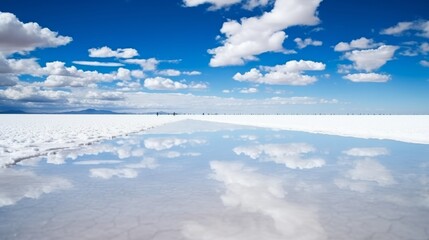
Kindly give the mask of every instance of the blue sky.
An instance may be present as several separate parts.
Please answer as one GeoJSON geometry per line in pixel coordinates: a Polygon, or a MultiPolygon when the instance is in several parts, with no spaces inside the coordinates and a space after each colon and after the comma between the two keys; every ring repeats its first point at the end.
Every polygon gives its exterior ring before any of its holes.
{"type": "Polygon", "coordinates": [[[90,1],[41,1],[5,0],[0,2],[0,110],[21,109],[31,112],[52,112],[90,108],[105,109],[121,112],[150,112],[155,111],[239,113],[362,113],[429,114],[429,2],[424,0],[379,1],[359,0],[340,1],[326,0],[166,0],[148,1],[126,0],[90,1]]]}

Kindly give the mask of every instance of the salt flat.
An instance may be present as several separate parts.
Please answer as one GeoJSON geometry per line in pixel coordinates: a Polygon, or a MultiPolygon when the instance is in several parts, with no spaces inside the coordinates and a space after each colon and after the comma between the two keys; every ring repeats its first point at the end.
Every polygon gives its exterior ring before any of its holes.
{"type": "Polygon", "coordinates": [[[73,147],[132,133],[141,132],[150,128],[182,119],[184,117],[174,116],[128,115],[0,115],[0,166],[13,163],[15,160],[32,156],[43,155],[55,150],[73,147]]]}
{"type": "Polygon", "coordinates": [[[211,121],[223,123],[238,124],[258,127],[275,128],[283,130],[301,131],[305,132],[362,138],[369,139],[379,139],[394,140],[404,142],[424,144],[429,144],[429,115],[234,115],[230,116],[214,115],[209,116],[191,116],[195,120],[211,121]]]}
{"type": "Polygon", "coordinates": [[[45,155],[55,150],[74,147],[118,136],[145,131],[150,128],[177,121],[189,119],[278,129],[343,136],[371,139],[386,139],[412,143],[429,144],[429,116],[404,116],[353,116],[331,115],[178,115],[174,116],[170,115],[155,116],[151,115],[0,115],[0,166],[10,164],[17,160],[32,156],[45,155]]]}

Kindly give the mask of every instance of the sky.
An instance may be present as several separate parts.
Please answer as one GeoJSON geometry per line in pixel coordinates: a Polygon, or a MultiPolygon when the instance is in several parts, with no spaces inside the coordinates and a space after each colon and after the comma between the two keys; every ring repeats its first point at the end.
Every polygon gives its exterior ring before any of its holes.
{"type": "Polygon", "coordinates": [[[92,1],[66,0],[60,2],[51,0],[1,0],[0,5],[0,110],[20,109],[29,112],[57,112],[90,108],[123,112],[140,113],[162,111],[185,113],[326,114],[429,114],[429,10],[429,0],[393,0],[389,1],[355,0],[160,0],[153,1],[121,0],[92,1]]]}

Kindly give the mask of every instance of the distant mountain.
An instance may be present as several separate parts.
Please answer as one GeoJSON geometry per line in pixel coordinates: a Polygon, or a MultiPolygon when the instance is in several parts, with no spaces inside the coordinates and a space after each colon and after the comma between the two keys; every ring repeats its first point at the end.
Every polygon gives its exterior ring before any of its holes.
{"type": "Polygon", "coordinates": [[[0,111],[0,114],[28,114],[27,112],[20,110],[7,110],[3,111],[0,111]]]}
{"type": "Polygon", "coordinates": [[[123,113],[119,113],[107,110],[88,109],[87,109],[79,111],[71,111],[58,113],[61,114],[121,114],[123,113]]]}

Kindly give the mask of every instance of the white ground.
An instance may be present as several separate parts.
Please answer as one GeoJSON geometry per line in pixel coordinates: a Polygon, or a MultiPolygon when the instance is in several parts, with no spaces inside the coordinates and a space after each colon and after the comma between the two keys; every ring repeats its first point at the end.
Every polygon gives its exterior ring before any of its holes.
{"type": "Polygon", "coordinates": [[[17,160],[31,156],[42,155],[55,150],[73,147],[118,136],[139,132],[158,126],[178,120],[181,117],[165,116],[118,115],[0,115],[0,167],[12,163],[17,160]]]}
{"type": "Polygon", "coordinates": [[[132,133],[140,132],[150,128],[177,121],[189,119],[263,127],[344,136],[363,138],[386,139],[414,143],[429,144],[429,116],[345,116],[325,115],[321,116],[303,115],[207,115],[162,116],[134,115],[0,115],[0,167],[26,157],[42,155],[60,148],[69,148],[101,140],[132,133]]]}

